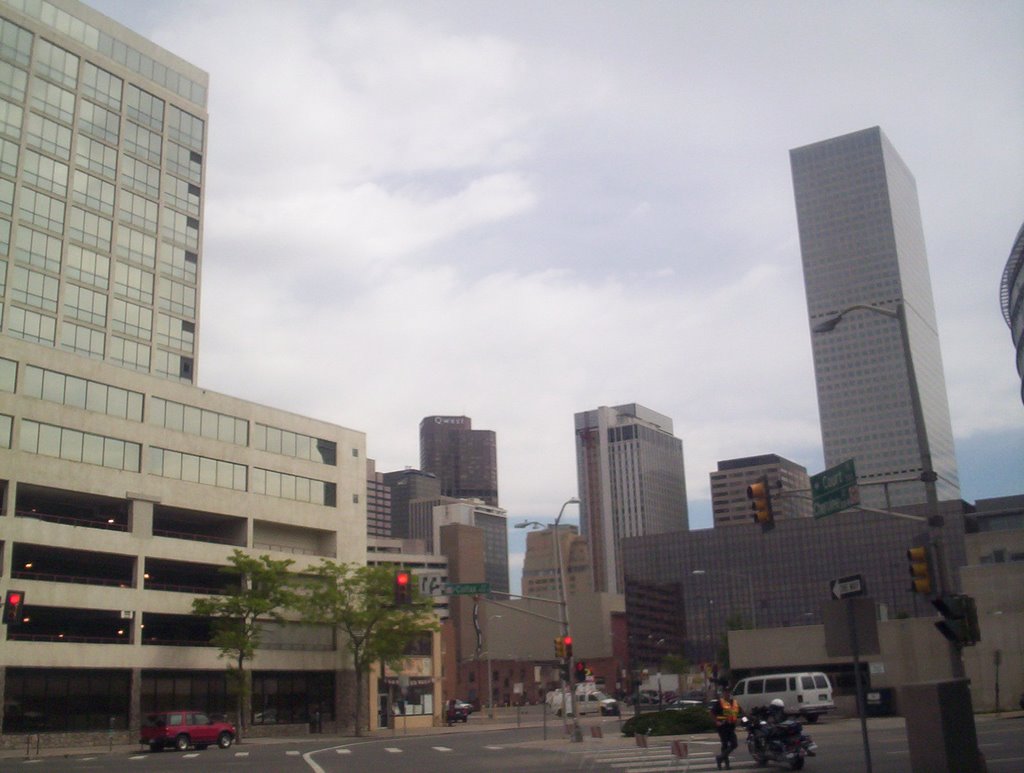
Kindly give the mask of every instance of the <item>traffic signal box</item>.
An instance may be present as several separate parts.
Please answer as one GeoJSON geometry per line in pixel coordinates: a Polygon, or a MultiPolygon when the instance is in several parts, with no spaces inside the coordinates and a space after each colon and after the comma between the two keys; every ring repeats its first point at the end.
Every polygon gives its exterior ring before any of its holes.
{"type": "Polygon", "coordinates": [[[774,528],[774,515],[769,484],[767,476],[763,476],[758,480],[747,487],[747,496],[751,503],[750,507],[753,511],[753,520],[766,532],[774,528]]]}
{"type": "Polygon", "coordinates": [[[394,581],[394,602],[395,606],[406,606],[412,603],[412,580],[411,573],[406,570],[399,570],[395,572],[394,581]]]}
{"type": "Polygon", "coordinates": [[[926,595],[931,595],[936,587],[932,577],[933,570],[931,556],[928,546],[920,545],[908,549],[906,554],[909,564],[909,571],[912,579],[910,587],[910,591],[926,595]]]}
{"type": "Polygon", "coordinates": [[[23,608],[25,596],[25,592],[20,590],[7,590],[5,597],[5,601],[3,613],[3,619],[6,624],[11,625],[20,625],[23,620],[23,608]]]}
{"type": "Polygon", "coordinates": [[[556,637],[554,641],[555,656],[558,658],[565,658],[565,648],[564,641],[562,637],[556,637]]]}
{"type": "Polygon", "coordinates": [[[573,642],[570,636],[563,637],[564,651],[564,656],[567,658],[573,658],[573,642]]]}
{"type": "Polygon", "coordinates": [[[960,647],[976,645],[980,640],[980,631],[975,600],[970,596],[959,594],[948,594],[933,600],[933,604],[940,613],[944,619],[935,623],[936,628],[949,640],[960,647]]]}
{"type": "Polygon", "coordinates": [[[585,661],[578,661],[575,665],[575,678],[577,682],[585,682],[587,678],[588,667],[585,661]]]}

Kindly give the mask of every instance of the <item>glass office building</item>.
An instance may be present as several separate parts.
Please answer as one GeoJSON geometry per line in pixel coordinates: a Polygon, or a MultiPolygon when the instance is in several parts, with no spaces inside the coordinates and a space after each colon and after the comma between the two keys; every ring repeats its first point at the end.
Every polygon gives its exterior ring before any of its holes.
{"type": "Polygon", "coordinates": [[[77,353],[137,371],[195,383],[208,74],[78,3],[35,0],[2,0],[0,24],[0,307],[5,335],[77,353]]]}
{"type": "Polygon", "coordinates": [[[854,458],[864,504],[884,507],[925,501],[921,444],[913,404],[915,383],[924,419],[923,436],[930,452],[939,500],[959,499],[959,484],[933,298],[915,182],[910,172],[881,130],[876,127],[798,148],[790,152],[826,468],[854,458]],[[842,314],[844,318],[831,330],[815,332],[816,328],[842,314]],[[903,317],[910,351],[904,346],[903,317]]]}

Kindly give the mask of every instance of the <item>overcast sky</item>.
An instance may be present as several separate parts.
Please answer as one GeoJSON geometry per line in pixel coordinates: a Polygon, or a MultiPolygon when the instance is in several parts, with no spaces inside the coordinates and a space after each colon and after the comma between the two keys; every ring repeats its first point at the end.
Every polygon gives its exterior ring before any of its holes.
{"type": "MultiPolygon", "coordinates": [[[[711,526],[708,474],[720,459],[777,452],[818,473],[823,465],[788,149],[879,124],[917,177],[964,499],[1024,493],[1024,414],[1010,336],[999,308],[999,280],[1024,213],[1024,8],[1021,2],[585,2],[572,0],[349,2],[230,0],[94,0],[91,5],[211,74],[198,385],[367,432],[368,453],[383,471],[418,466],[418,423],[427,414],[463,415],[497,433],[500,499],[511,520],[552,518],[576,489],[573,413],[633,401],[670,416],[684,446],[691,528],[711,526]]],[[[520,555],[513,556],[512,582],[518,587],[520,555]]]]}

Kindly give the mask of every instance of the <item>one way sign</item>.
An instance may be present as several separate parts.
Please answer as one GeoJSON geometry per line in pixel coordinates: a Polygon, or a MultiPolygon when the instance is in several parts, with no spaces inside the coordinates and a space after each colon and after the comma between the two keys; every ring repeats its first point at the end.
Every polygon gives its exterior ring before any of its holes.
{"type": "Polygon", "coordinates": [[[830,581],[830,594],[833,599],[839,599],[857,596],[862,596],[866,594],[866,586],[861,575],[853,575],[851,576],[835,579],[830,581]]]}

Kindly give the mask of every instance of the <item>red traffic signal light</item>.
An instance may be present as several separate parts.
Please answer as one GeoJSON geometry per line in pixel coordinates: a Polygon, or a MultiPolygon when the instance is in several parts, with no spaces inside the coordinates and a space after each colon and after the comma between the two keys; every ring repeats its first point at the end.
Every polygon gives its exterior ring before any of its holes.
{"type": "Polygon", "coordinates": [[[573,656],[572,643],[572,638],[569,636],[564,636],[563,640],[565,656],[570,658],[573,656]]]}
{"type": "Polygon", "coordinates": [[[411,572],[404,570],[395,571],[394,584],[394,602],[396,606],[403,606],[412,603],[412,589],[411,572]]]}
{"type": "Polygon", "coordinates": [[[5,602],[3,614],[4,622],[10,625],[18,625],[22,623],[23,619],[23,608],[25,592],[20,590],[7,590],[5,598],[5,602]]]}

